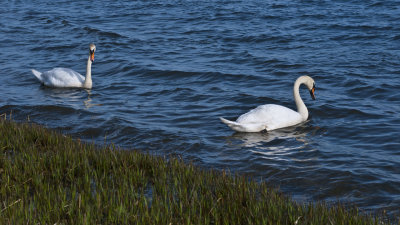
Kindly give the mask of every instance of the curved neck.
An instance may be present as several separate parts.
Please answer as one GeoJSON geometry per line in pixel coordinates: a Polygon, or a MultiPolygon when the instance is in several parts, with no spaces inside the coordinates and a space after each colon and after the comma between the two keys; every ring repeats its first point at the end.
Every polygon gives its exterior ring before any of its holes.
{"type": "Polygon", "coordinates": [[[90,55],[88,58],[86,70],[86,75],[85,80],[83,84],[83,87],[86,88],[91,89],[92,87],[91,70],[92,61],[90,59],[90,55]]]}
{"type": "Polygon", "coordinates": [[[300,85],[304,83],[305,81],[303,77],[301,77],[297,79],[294,85],[293,92],[294,98],[297,108],[298,113],[300,114],[304,122],[308,117],[308,112],[307,108],[304,103],[300,96],[299,89],[300,85]]]}

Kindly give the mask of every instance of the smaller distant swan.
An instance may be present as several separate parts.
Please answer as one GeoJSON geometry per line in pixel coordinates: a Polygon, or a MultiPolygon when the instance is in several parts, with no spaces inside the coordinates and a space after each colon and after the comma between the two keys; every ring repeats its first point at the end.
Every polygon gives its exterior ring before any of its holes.
{"type": "Polygon", "coordinates": [[[92,62],[94,61],[94,54],[97,47],[92,43],[90,45],[90,49],[86,70],[86,77],[84,77],[80,74],[70,69],[66,68],[55,68],[49,71],[42,73],[36,70],[32,69],[32,72],[42,84],[52,87],[71,87],[91,89],[92,88],[91,69],[92,62]]]}
{"type": "Polygon", "coordinates": [[[295,125],[307,120],[308,116],[308,110],[300,96],[299,92],[299,88],[301,84],[305,84],[309,90],[311,96],[314,101],[315,99],[315,82],[311,77],[307,76],[301,76],[295,81],[293,90],[294,98],[297,108],[297,112],[293,110],[283,106],[272,104],[261,105],[254,109],[240,116],[236,121],[230,121],[221,117],[220,120],[227,125],[232,129],[236,131],[243,132],[259,132],[263,130],[270,131],[272,130],[295,125]]]}

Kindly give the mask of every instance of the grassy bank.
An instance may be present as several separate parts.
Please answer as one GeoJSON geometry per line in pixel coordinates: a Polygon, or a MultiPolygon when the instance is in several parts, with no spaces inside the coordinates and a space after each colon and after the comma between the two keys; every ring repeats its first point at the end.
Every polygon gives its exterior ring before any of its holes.
{"type": "Polygon", "coordinates": [[[28,124],[19,124],[0,119],[0,224],[174,224],[380,224],[372,217],[360,215],[356,208],[346,209],[340,206],[328,207],[323,204],[299,204],[262,183],[252,182],[241,176],[232,176],[223,172],[201,170],[190,164],[186,164],[175,158],[166,159],[133,151],[115,150],[112,146],[102,147],[87,144],[36,125],[28,124]]]}

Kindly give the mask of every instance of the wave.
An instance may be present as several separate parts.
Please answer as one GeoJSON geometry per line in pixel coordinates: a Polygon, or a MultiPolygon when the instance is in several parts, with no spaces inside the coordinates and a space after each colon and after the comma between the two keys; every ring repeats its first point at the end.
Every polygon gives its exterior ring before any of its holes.
{"type": "Polygon", "coordinates": [[[110,38],[126,38],[126,37],[116,32],[102,30],[95,28],[86,26],[82,28],[90,34],[95,34],[100,36],[104,36],[110,38]]]}

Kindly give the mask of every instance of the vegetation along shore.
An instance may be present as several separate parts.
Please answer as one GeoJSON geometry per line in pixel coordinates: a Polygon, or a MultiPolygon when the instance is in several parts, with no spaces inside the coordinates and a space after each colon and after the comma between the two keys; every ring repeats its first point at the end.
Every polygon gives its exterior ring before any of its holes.
{"type": "Polygon", "coordinates": [[[28,123],[21,123],[0,119],[0,224],[181,224],[360,224],[384,224],[375,217],[362,213],[355,207],[347,207],[339,205],[328,205],[324,203],[298,203],[263,182],[254,181],[242,175],[234,175],[227,172],[202,169],[173,157],[169,158],[154,156],[134,150],[121,150],[112,145],[102,146],[82,142],[39,125],[28,123]]]}

